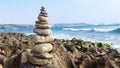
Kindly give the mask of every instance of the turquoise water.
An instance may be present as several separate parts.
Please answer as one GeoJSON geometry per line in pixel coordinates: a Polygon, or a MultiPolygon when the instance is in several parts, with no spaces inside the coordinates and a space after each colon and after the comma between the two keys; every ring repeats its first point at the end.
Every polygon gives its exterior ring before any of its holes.
{"type": "MultiPolygon", "coordinates": [[[[113,48],[116,48],[120,50],[120,24],[115,24],[101,25],[103,24],[99,25],[85,24],[73,24],[69,25],[63,24],[61,25],[53,25],[52,29],[54,37],[56,38],[63,39],[69,39],[76,38],[85,40],[89,41],[98,42],[102,42],[109,43],[113,44],[113,48]]],[[[33,34],[33,31],[34,27],[30,27],[26,28],[18,28],[4,29],[0,29],[0,32],[13,32],[24,33],[30,35],[28,34],[33,34]]]]}

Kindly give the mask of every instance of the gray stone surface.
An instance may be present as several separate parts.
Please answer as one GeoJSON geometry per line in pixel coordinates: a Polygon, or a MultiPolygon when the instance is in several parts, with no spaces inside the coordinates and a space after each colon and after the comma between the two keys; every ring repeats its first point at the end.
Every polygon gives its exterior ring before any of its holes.
{"type": "Polygon", "coordinates": [[[48,21],[48,17],[40,16],[38,16],[38,20],[41,21],[46,21],[44,22],[48,21]]]}
{"type": "Polygon", "coordinates": [[[46,22],[40,21],[36,21],[35,24],[48,24],[47,20],[46,22]]]}
{"type": "Polygon", "coordinates": [[[50,29],[51,27],[51,25],[47,24],[36,24],[35,26],[36,28],[45,29],[50,29]]]}
{"type": "Polygon", "coordinates": [[[42,44],[36,44],[32,49],[33,52],[43,54],[41,53],[46,53],[50,52],[53,48],[53,46],[49,43],[44,43],[42,44]]]}
{"type": "Polygon", "coordinates": [[[54,37],[52,35],[48,36],[42,36],[36,35],[32,35],[28,37],[33,40],[32,41],[32,42],[37,43],[48,43],[53,41],[54,39],[54,37]]]}
{"type": "Polygon", "coordinates": [[[37,53],[33,53],[33,56],[39,57],[45,59],[50,59],[54,56],[52,54],[48,53],[43,53],[41,54],[37,53]]]}
{"type": "Polygon", "coordinates": [[[51,62],[47,59],[42,59],[38,57],[30,56],[29,55],[29,59],[28,59],[30,63],[37,65],[44,65],[49,63],[51,62]]]}
{"type": "Polygon", "coordinates": [[[42,36],[48,36],[52,34],[52,31],[49,29],[34,29],[34,33],[35,33],[42,36]]]}

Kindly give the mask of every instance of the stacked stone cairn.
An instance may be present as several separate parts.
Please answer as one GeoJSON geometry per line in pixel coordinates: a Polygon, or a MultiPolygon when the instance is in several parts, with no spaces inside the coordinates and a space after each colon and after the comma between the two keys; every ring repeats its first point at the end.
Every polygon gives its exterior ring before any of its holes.
{"type": "Polygon", "coordinates": [[[52,44],[51,43],[54,39],[52,35],[51,36],[52,32],[51,29],[50,31],[51,25],[48,24],[48,16],[46,12],[45,7],[41,7],[41,11],[38,17],[38,19],[39,21],[34,22],[36,23],[35,27],[37,28],[34,29],[34,33],[37,33],[34,35],[32,35],[32,40],[35,44],[35,47],[34,45],[31,51],[31,54],[33,55],[29,56],[29,62],[36,65],[45,65],[51,63],[51,61],[50,61],[53,56],[54,55],[50,54],[53,48],[52,44]]]}

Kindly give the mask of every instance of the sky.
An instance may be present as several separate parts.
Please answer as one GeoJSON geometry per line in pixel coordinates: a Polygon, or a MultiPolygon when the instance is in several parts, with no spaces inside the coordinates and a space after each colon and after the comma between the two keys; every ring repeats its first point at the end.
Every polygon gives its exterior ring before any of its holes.
{"type": "Polygon", "coordinates": [[[97,24],[120,24],[120,0],[1,0],[0,3],[0,24],[34,24],[37,19],[37,17],[40,12],[40,10],[41,6],[45,6],[48,14],[49,16],[49,22],[50,24],[67,23],[80,23],[97,24]]]}

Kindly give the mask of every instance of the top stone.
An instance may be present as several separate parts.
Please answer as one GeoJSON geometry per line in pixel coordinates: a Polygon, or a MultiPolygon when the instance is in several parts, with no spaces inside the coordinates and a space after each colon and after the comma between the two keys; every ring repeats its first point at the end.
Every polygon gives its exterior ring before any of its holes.
{"type": "Polygon", "coordinates": [[[47,13],[44,6],[42,6],[40,10],[41,11],[39,15],[39,16],[43,16],[48,17],[47,13]]]}

